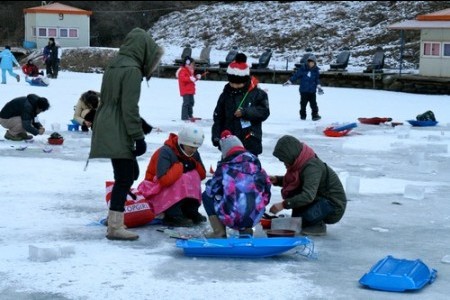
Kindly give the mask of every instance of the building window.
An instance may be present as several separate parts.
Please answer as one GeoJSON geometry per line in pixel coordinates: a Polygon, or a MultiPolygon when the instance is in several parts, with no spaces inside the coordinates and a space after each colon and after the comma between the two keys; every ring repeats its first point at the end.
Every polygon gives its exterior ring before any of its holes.
{"type": "Polygon", "coordinates": [[[48,28],[48,33],[47,31],[48,37],[57,37],[57,29],[55,28],[48,28]]]}
{"type": "Polygon", "coordinates": [[[450,43],[443,43],[443,56],[446,57],[450,57],[450,43]]]}
{"type": "Polygon", "coordinates": [[[32,36],[35,37],[36,37],[36,27],[32,27],[32,36]]]}
{"type": "Polygon", "coordinates": [[[424,42],[423,47],[423,55],[426,56],[434,56],[432,57],[440,56],[440,50],[441,44],[438,42],[424,42]]]}
{"type": "Polygon", "coordinates": [[[69,37],[72,38],[78,38],[78,30],[76,29],[69,29],[69,37]]]}
{"type": "Polygon", "coordinates": [[[47,37],[47,29],[45,28],[38,28],[38,36],[41,37],[47,37]]]}
{"type": "Polygon", "coordinates": [[[59,37],[62,38],[67,38],[68,36],[68,29],[64,28],[61,28],[59,31],[59,37]]]}

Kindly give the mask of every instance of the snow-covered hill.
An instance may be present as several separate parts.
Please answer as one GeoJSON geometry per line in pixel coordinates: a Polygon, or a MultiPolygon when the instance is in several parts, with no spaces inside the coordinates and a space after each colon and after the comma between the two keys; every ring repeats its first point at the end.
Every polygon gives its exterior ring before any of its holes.
{"type": "MultiPolygon", "coordinates": [[[[260,2],[233,1],[200,6],[194,9],[171,13],[163,17],[149,30],[164,48],[171,48],[170,53],[181,53],[184,45],[189,44],[194,48],[194,56],[199,54],[202,47],[207,43],[212,47],[211,56],[212,64],[225,59],[226,54],[233,46],[237,46],[249,56],[249,60],[256,62],[259,56],[266,48],[271,48],[274,52],[270,67],[280,68],[293,67],[294,63],[299,61],[306,48],[312,48],[319,59],[319,64],[324,65],[331,63],[342,47],[347,46],[351,49],[350,67],[363,67],[370,63],[376,47],[381,45],[386,51],[386,67],[398,68],[400,41],[400,31],[389,30],[386,26],[400,21],[414,19],[417,15],[430,13],[450,7],[450,1],[298,1],[286,2],[270,1],[260,2]]],[[[418,61],[419,41],[419,31],[407,31],[405,35],[406,39],[405,60],[405,68],[413,68],[418,61]]],[[[176,57],[170,57],[166,55],[164,63],[172,63],[176,57]]]]}

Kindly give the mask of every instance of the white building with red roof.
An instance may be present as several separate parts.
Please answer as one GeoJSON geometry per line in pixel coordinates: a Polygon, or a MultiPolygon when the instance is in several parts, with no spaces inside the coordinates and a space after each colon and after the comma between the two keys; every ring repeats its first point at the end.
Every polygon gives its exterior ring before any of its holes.
{"type": "Polygon", "coordinates": [[[93,12],[58,3],[53,3],[46,5],[24,9],[25,27],[25,40],[24,45],[32,45],[38,48],[42,48],[47,45],[49,37],[54,37],[61,47],[90,47],[90,17],[93,12]]]}

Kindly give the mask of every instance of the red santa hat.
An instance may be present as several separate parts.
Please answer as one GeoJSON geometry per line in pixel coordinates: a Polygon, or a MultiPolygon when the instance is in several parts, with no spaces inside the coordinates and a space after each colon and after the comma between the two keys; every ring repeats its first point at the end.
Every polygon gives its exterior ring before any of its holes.
{"type": "Polygon", "coordinates": [[[227,69],[228,81],[232,83],[244,83],[250,80],[250,71],[249,67],[247,63],[247,58],[245,54],[243,53],[238,53],[236,56],[234,61],[230,63],[227,69]]]}

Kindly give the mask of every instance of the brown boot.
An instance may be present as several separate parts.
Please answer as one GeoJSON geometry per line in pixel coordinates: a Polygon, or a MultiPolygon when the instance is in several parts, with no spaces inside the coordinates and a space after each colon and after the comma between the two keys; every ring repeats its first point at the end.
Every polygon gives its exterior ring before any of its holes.
{"type": "Polygon", "coordinates": [[[205,237],[208,238],[225,238],[227,237],[225,227],[221,222],[217,215],[213,215],[209,216],[209,221],[213,230],[214,231],[206,234],[205,233],[205,237]]]}
{"type": "Polygon", "coordinates": [[[107,233],[106,237],[111,240],[135,240],[139,238],[139,235],[125,229],[124,222],[124,213],[115,211],[109,210],[108,219],[107,217],[108,222],[107,233]]]}

